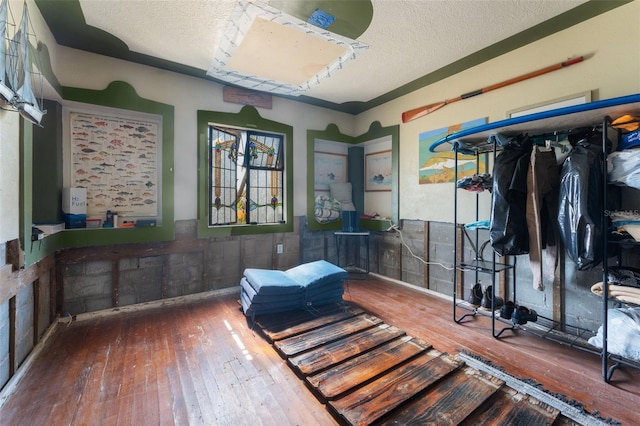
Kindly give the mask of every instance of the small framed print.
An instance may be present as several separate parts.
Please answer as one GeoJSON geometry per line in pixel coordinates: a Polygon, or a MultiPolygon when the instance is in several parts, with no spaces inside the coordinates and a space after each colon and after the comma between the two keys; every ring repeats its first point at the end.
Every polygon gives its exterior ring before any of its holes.
{"type": "Polygon", "coordinates": [[[314,154],[314,188],[318,191],[328,191],[330,183],[342,183],[347,182],[347,155],[316,151],[314,154]]]}
{"type": "Polygon", "coordinates": [[[366,154],[365,158],[365,191],[369,192],[376,191],[391,191],[392,187],[392,151],[390,150],[366,154]]]}

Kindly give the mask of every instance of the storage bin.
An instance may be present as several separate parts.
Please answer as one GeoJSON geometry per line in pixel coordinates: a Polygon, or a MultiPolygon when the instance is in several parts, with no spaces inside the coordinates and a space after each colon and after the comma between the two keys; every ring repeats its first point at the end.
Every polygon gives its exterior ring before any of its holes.
{"type": "Polygon", "coordinates": [[[86,223],[87,215],[85,214],[73,214],[63,213],[63,217],[65,224],[66,229],[77,229],[86,227],[86,223]]]}
{"type": "Polygon", "coordinates": [[[90,218],[86,219],[86,227],[92,229],[100,228],[102,223],[102,220],[99,218],[90,218]]]}

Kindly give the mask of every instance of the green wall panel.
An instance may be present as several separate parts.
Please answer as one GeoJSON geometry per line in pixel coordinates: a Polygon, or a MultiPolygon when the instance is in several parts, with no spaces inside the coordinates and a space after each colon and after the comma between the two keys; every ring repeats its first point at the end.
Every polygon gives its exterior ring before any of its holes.
{"type": "Polygon", "coordinates": [[[47,114],[43,129],[37,128],[21,119],[21,156],[23,167],[21,179],[21,204],[23,211],[21,217],[22,239],[26,265],[32,264],[57,250],[69,247],[77,247],[148,242],[169,241],[174,238],[174,180],[173,176],[174,146],[174,106],[142,98],[136,93],[134,88],[125,82],[115,81],[103,90],[96,90],[68,87],[61,87],[63,100],[118,109],[157,115],[162,118],[162,159],[160,178],[162,182],[162,207],[160,216],[161,224],[155,227],[142,228],[92,229],[71,229],[47,237],[40,241],[31,242],[31,224],[38,219],[51,220],[60,213],[62,182],[62,108],[54,103],[46,103],[52,115],[47,114]]]}
{"type": "Polygon", "coordinates": [[[33,183],[32,206],[32,220],[36,223],[60,221],[61,201],[63,183],[62,168],[62,106],[56,102],[44,100],[43,106],[47,112],[41,121],[42,127],[33,126],[33,160],[32,175],[33,183]]]}

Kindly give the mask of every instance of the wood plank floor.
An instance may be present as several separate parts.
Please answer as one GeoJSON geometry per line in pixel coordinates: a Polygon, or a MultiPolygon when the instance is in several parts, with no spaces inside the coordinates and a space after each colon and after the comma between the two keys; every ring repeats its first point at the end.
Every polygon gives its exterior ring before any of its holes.
{"type": "MultiPolygon", "coordinates": [[[[100,317],[61,326],[0,409],[0,422],[4,425],[199,424],[210,425],[337,425],[328,410],[312,393],[264,337],[251,327],[238,308],[237,295],[233,294],[134,312],[100,317]]],[[[453,323],[450,302],[407,287],[371,278],[348,281],[345,298],[368,310],[387,323],[431,344],[436,350],[454,355],[462,351],[480,356],[514,376],[534,380],[548,390],[583,403],[586,409],[626,425],[637,424],[640,395],[640,371],[620,370],[614,374],[612,384],[603,383],[598,357],[522,333],[507,333],[499,341],[491,336],[489,319],[480,317],[461,325],[453,323]]]]}
{"type": "MultiPolygon", "coordinates": [[[[501,426],[506,424],[572,426],[581,424],[563,416],[560,410],[518,391],[499,378],[469,366],[462,359],[434,350],[430,344],[402,333],[398,328],[382,323],[380,319],[348,302],[318,308],[301,319],[299,313],[264,315],[255,320],[267,338],[328,408],[346,426],[389,425],[455,425],[459,424],[501,426]]],[[[605,424],[583,415],[584,424],[605,424]]]]}
{"type": "Polygon", "coordinates": [[[429,341],[437,350],[455,355],[463,351],[482,357],[517,378],[533,380],[548,391],[563,395],[567,398],[581,402],[589,412],[598,412],[603,418],[611,418],[624,425],[635,425],[640,424],[637,408],[640,403],[640,370],[630,369],[616,370],[611,384],[606,384],[601,377],[601,362],[598,356],[536,337],[524,332],[505,332],[500,340],[491,336],[490,318],[480,316],[462,324],[453,323],[451,301],[427,295],[417,290],[376,280],[362,281],[351,280],[348,284],[345,298],[374,313],[384,321],[403,330],[409,335],[429,341]]]}

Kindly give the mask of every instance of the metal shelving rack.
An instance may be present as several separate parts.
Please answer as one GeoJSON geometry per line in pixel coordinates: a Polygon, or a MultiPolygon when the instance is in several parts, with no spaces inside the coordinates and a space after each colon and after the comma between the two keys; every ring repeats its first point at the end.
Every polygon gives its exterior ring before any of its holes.
{"type": "MultiPolygon", "coordinates": [[[[468,262],[462,261],[458,263],[458,237],[454,235],[453,257],[455,266],[453,274],[453,318],[456,323],[463,323],[467,318],[479,315],[491,314],[492,322],[492,336],[499,337],[504,331],[514,329],[514,326],[504,327],[497,332],[494,300],[496,285],[496,274],[503,271],[512,270],[514,283],[513,287],[513,297],[515,301],[515,274],[516,268],[515,258],[513,264],[496,262],[496,254],[492,250],[492,257],[491,261],[484,260],[482,255],[483,245],[479,246],[479,229],[475,229],[475,244],[471,239],[464,226],[460,227],[458,223],[458,190],[457,186],[454,190],[454,232],[457,234],[459,227],[470,241],[475,255],[474,259],[468,262]],[[475,283],[480,282],[480,274],[491,275],[491,311],[485,312],[458,300],[458,269],[465,271],[471,271],[475,273],[475,283]],[[458,317],[457,307],[464,308],[468,312],[458,317]]],[[[488,146],[492,149],[487,150],[487,145],[475,151],[476,159],[476,173],[480,173],[480,155],[487,156],[492,151],[494,160],[497,152],[495,143],[488,146]]],[[[454,148],[454,183],[458,182],[458,162],[459,154],[458,150],[454,148]]],[[[475,201],[475,220],[479,221],[479,200],[480,194],[476,194],[475,201]]],[[[485,157],[485,165],[489,163],[485,157]]]]}
{"type": "MultiPolygon", "coordinates": [[[[602,268],[603,278],[603,329],[602,336],[603,344],[601,353],[602,361],[602,375],[605,381],[609,383],[616,369],[620,367],[625,366],[640,369],[640,361],[630,360],[618,355],[609,353],[608,346],[608,319],[609,303],[619,306],[622,304],[637,305],[609,298],[609,283],[608,279],[610,252],[609,232],[603,232],[602,244],[603,258],[603,264],[602,268]]],[[[602,125],[603,129],[602,150],[605,160],[603,163],[603,188],[604,186],[602,217],[602,223],[607,223],[606,213],[608,205],[609,182],[608,179],[608,165],[607,158],[608,152],[607,148],[608,134],[604,129],[611,129],[612,118],[608,115],[604,117],[602,125]]],[[[640,242],[627,242],[621,243],[615,243],[618,247],[617,252],[618,265],[621,265],[621,250],[626,248],[640,247],[640,242]]],[[[621,132],[617,129],[615,138],[619,142],[621,139],[621,132]]]]}
{"type": "MultiPolygon", "coordinates": [[[[640,116],[640,93],[616,98],[603,100],[517,117],[464,130],[441,139],[433,143],[429,149],[433,152],[442,152],[444,146],[455,152],[455,181],[457,182],[457,172],[459,147],[464,146],[466,151],[471,147],[478,156],[492,151],[495,159],[497,148],[489,136],[500,131],[508,132],[512,134],[525,133],[536,135],[586,126],[602,125],[603,130],[602,149],[604,154],[603,171],[604,186],[602,218],[605,224],[608,192],[607,165],[607,141],[608,131],[611,127],[611,116],[621,116],[627,114],[640,116]]],[[[616,368],[627,366],[640,369],[640,362],[609,353],[607,342],[608,334],[608,310],[610,304],[620,302],[608,298],[608,267],[609,249],[608,232],[603,232],[603,262],[602,266],[603,280],[603,347],[598,348],[587,343],[587,339],[593,332],[538,316],[540,322],[526,325],[508,326],[497,331],[496,324],[505,321],[496,316],[493,304],[493,297],[495,293],[496,273],[508,269],[513,269],[513,300],[516,301],[515,261],[513,265],[496,263],[495,251],[490,262],[480,259],[476,249],[476,258],[470,263],[457,261],[458,249],[457,234],[454,239],[454,263],[457,268],[475,271],[477,283],[479,273],[488,273],[492,275],[492,309],[489,314],[492,318],[492,335],[497,338],[506,330],[521,329],[547,339],[598,355],[602,358],[602,377],[608,384],[616,368]]],[[[453,318],[456,323],[462,323],[465,319],[484,312],[474,309],[457,299],[457,270],[453,272],[453,318]],[[468,312],[458,317],[458,307],[466,308],[468,312]]],[[[457,188],[454,188],[454,229],[456,234],[459,226],[457,219],[458,205],[457,188]]],[[[479,203],[476,196],[476,219],[477,219],[479,203]]],[[[479,247],[477,229],[475,248],[479,247]]]]}

